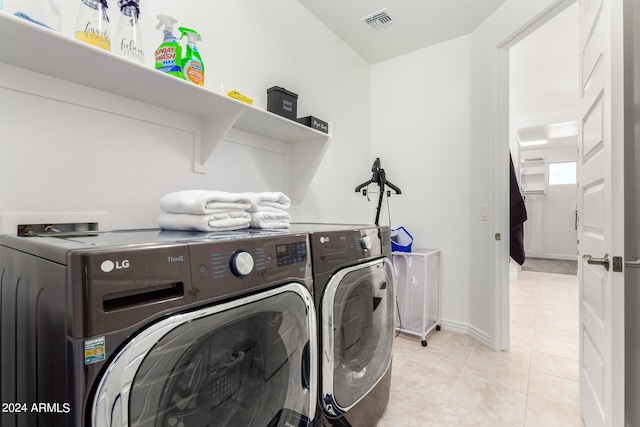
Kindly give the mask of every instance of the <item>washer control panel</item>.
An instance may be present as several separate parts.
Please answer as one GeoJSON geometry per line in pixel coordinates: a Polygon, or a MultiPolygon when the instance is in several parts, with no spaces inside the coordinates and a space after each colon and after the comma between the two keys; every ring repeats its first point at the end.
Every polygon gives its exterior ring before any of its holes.
{"type": "Polygon", "coordinates": [[[207,299],[232,295],[254,289],[262,288],[287,280],[303,281],[311,277],[311,261],[307,234],[291,234],[276,235],[233,240],[189,243],[191,263],[191,276],[194,289],[194,299],[207,299]]]}
{"type": "Polygon", "coordinates": [[[296,242],[292,243],[281,244],[276,246],[277,262],[278,267],[282,267],[288,265],[298,263],[307,260],[307,247],[306,242],[296,242]]]}
{"type": "Polygon", "coordinates": [[[230,261],[230,268],[232,273],[237,277],[242,277],[246,276],[252,272],[254,267],[254,258],[249,252],[240,250],[232,254],[230,261]]]}

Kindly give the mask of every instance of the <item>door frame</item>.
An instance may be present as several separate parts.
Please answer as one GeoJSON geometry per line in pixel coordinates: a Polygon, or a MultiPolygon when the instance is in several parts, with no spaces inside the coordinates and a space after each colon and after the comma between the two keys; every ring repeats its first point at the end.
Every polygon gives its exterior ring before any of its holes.
{"type": "Polygon", "coordinates": [[[531,18],[528,22],[495,46],[492,53],[492,69],[497,70],[493,77],[490,108],[491,112],[491,131],[492,139],[497,142],[491,145],[490,163],[491,177],[491,208],[494,213],[493,229],[503,237],[492,246],[490,276],[491,289],[490,330],[490,344],[493,351],[510,350],[510,300],[509,293],[510,223],[509,148],[510,117],[509,110],[509,49],[578,0],[557,0],[531,18]]]}

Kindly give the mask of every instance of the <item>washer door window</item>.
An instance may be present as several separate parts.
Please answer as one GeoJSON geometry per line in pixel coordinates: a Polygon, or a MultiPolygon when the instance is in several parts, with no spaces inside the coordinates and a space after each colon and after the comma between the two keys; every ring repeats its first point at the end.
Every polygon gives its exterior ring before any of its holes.
{"type": "Polygon", "coordinates": [[[385,258],[345,269],[334,275],[326,286],[322,304],[323,325],[322,378],[323,401],[327,412],[337,416],[348,410],[367,394],[387,372],[391,365],[394,321],[394,293],[392,266],[388,259],[385,258]]]}
{"type": "Polygon", "coordinates": [[[311,293],[300,284],[290,284],[270,291],[192,312],[175,315],[150,326],[128,343],[117,355],[97,388],[92,414],[92,426],[196,427],[223,426],[307,426],[312,422],[315,411],[317,366],[316,355],[316,322],[311,293]]]}

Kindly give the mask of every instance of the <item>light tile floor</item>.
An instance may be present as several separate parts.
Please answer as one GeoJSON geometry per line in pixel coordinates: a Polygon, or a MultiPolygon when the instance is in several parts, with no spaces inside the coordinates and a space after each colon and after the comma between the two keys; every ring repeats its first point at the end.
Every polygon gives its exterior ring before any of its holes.
{"type": "Polygon", "coordinates": [[[518,279],[511,281],[511,350],[507,352],[494,352],[468,336],[448,331],[435,331],[427,338],[428,346],[422,348],[419,338],[403,334],[394,340],[394,361],[390,401],[383,419],[378,423],[377,427],[465,427],[559,427],[584,426],[579,406],[578,363],[578,276],[520,271],[518,279]]]}

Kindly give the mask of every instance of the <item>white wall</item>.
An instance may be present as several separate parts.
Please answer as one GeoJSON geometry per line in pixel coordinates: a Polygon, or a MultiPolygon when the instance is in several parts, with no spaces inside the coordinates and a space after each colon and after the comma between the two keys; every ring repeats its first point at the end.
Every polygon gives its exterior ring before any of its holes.
{"type": "Polygon", "coordinates": [[[510,142],[510,146],[516,168],[518,168],[519,148],[517,134],[519,128],[545,125],[576,120],[579,95],[578,70],[578,6],[576,2],[509,49],[509,80],[510,142]]]}
{"type": "MultiPolygon", "coordinates": [[[[379,157],[390,181],[402,189],[402,194],[388,199],[393,229],[403,225],[414,237],[413,248],[438,248],[442,250],[442,311],[443,325],[451,327],[466,327],[469,321],[470,249],[470,216],[474,213],[470,209],[470,153],[469,116],[471,71],[470,66],[471,36],[465,36],[373,65],[371,69],[371,158],[379,157]]],[[[388,216],[386,206],[381,216],[381,223],[386,223],[388,216]]],[[[371,191],[377,191],[377,186],[371,186],[371,191]]],[[[372,195],[372,205],[378,200],[372,195]]]]}
{"type": "MultiPolygon", "coordinates": [[[[0,135],[0,212],[108,212],[110,228],[153,227],[159,213],[158,200],[167,192],[188,188],[206,188],[233,191],[283,190],[286,184],[283,165],[286,160],[280,143],[242,136],[220,144],[205,166],[206,174],[192,173],[193,135],[199,125],[193,118],[149,106],[0,64],[0,135]],[[265,149],[252,146],[264,143],[265,149]]],[[[260,2],[245,0],[187,1],[143,1],[141,20],[147,65],[153,64],[153,52],[161,40],[161,32],[154,29],[157,13],[168,13],[176,17],[181,25],[197,29],[204,38],[199,45],[206,67],[206,87],[211,88],[221,81],[227,90],[236,89],[248,95],[266,97],[266,89],[277,84],[299,94],[298,116],[313,115],[333,123],[333,139],[303,202],[290,210],[294,220],[371,222],[369,209],[352,191],[370,168],[368,153],[369,121],[369,66],[295,0],[260,2]]],[[[63,15],[64,34],[71,36],[79,3],[57,1],[63,15]]],[[[112,35],[117,24],[116,4],[111,4],[112,35]]]]}
{"type": "MultiPolygon", "coordinates": [[[[509,49],[510,71],[510,116],[517,120],[523,117],[540,114],[561,113],[570,112],[570,120],[575,120],[577,104],[579,99],[578,66],[578,4],[574,3],[549,21],[509,49]]],[[[529,122],[519,123],[523,126],[541,125],[550,123],[546,117],[540,122],[531,117],[529,122]]]]}

